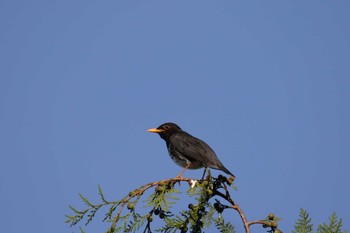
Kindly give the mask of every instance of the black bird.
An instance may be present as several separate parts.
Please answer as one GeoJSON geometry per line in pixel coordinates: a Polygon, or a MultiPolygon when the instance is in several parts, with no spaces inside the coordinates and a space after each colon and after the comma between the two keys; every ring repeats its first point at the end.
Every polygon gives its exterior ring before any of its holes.
{"type": "Polygon", "coordinates": [[[186,169],[198,169],[203,167],[207,168],[207,167],[223,171],[231,176],[235,177],[220,161],[213,150],[203,141],[197,138],[196,138],[184,131],[177,125],[173,123],[164,123],[158,127],[149,129],[148,132],[158,133],[163,140],[165,140],[168,151],[171,158],[176,164],[184,168],[178,176],[179,178],[183,174],[186,169]]]}

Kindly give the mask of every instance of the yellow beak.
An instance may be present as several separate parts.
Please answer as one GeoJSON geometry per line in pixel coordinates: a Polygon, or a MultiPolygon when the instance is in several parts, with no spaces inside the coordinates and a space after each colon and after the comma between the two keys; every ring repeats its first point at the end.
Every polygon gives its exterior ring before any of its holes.
{"type": "Polygon", "coordinates": [[[165,131],[162,129],[152,128],[146,131],[154,133],[159,133],[165,131]]]}

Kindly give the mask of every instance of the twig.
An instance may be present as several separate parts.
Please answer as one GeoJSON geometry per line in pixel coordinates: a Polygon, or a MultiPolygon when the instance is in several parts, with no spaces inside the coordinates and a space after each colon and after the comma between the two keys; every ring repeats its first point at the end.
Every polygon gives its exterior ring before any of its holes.
{"type": "Polygon", "coordinates": [[[226,186],[224,182],[222,187],[225,191],[225,194],[222,193],[216,190],[217,191],[213,194],[220,196],[221,197],[230,203],[232,206],[228,207],[237,211],[243,223],[244,227],[246,233],[250,233],[250,226],[255,224],[259,224],[263,225],[266,224],[266,221],[262,220],[252,221],[248,221],[243,211],[237,203],[231,199],[227,186],[226,186]]]}

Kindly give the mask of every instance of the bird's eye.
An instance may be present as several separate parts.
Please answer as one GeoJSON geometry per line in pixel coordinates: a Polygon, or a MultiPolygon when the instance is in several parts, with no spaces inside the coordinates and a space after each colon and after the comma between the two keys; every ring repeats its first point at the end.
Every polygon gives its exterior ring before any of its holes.
{"type": "Polygon", "coordinates": [[[170,127],[168,125],[164,125],[163,129],[164,128],[166,130],[168,130],[170,127]]]}

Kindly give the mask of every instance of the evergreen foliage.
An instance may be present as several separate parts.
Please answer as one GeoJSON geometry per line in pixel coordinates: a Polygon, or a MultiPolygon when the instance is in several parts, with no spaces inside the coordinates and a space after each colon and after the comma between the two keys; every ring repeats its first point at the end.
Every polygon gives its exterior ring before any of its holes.
{"type": "MultiPolygon", "coordinates": [[[[93,204],[84,195],[78,194],[87,208],[80,210],[72,206],[68,206],[74,214],[66,216],[66,222],[72,226],[76,225],[82,221],[87,226],[95,217],[97,212],[103,207],[107,209],[103,221],[111,224],[106,233],[123,232],[164,232],[168,233],[177,232],[183,233],[186,232],[199,233],[211,226],[215,226],[219,232],[226,233],[235,233],[235,229],[234,225],[223,218],[223,211],[233,210],[237,212],[243,224],[246,233],[250,233],[250,228],[252,225],[259,224],[268,232],[273,233],[283,233],[278,227],[278,223],[281,219],[270,213],[264,220],[248,221],[244,213],[237,203],[231,199],[230,191],[236,190],[233,181],[233,177],[228,178],[221,175],[214,179],[208,171],[207,177],[203,180],[196,180],[180,177],[148,183],[132,191],[122,199],[117,201],[107,201],[100,186],[98,187],[98,191],[101,201],[99,204],[93,204]],[[174,209],[175,204],[180,201],[179,196],[182,192],[177,188],[181,183],[189,185],[186,193],[191,202],[188,207],[177,212],[174,209]],[[157,218],[157,227],[153,227],[152,221],[157,218]],[[151,192],[146,196],[146,192],[151,192]]],[[[293,233],[314,233],[312,220],[304,209],[300,210],[299,218],[295,224],[293,233]]],[[[329,219],[330,223],[324,223],[318,226],[317,233],[347,233],[342,229],[342,219],[338,219],[335,213],[329,219]]],[[[80,226],[79,228],[80,232],[85,233],[84,229],[80,226]]]]}
{"type": "MultiPolygon", "coordinates": [[[[312,220],[306,210],[300,208],[299,218],[295,224],[294,228],[293,233],[314,233],[313,225],[311,222],[312,220]]],[[[329,218],[330,222],[321,224],[318,226],[317,233],[346,233],[346,230],[343,231],[341,228],[342,228],[342,219],[338,219],[335,212],[329,218]]]]}
{"type": "Polygon", "coordinates": [[[310,218],[308,213],[303,209],[301,208],[300,210],[299,217],[298,221],[295,223],[294,230],[291,232],[296,233],[312,233],[313,231],[313,224],[311,223],[312,219],[310,218]]]}
{"type": "Polygon", "coordinates": [[[329,218],[330,221],[329,224],[325,223],[319,225],[318,228],[317,233],[345,233],[348,231],[344,230],[344,231],[341,229],[342,225],[342,219],[338,220],[336,213],[333,213],[329,218]]]}

